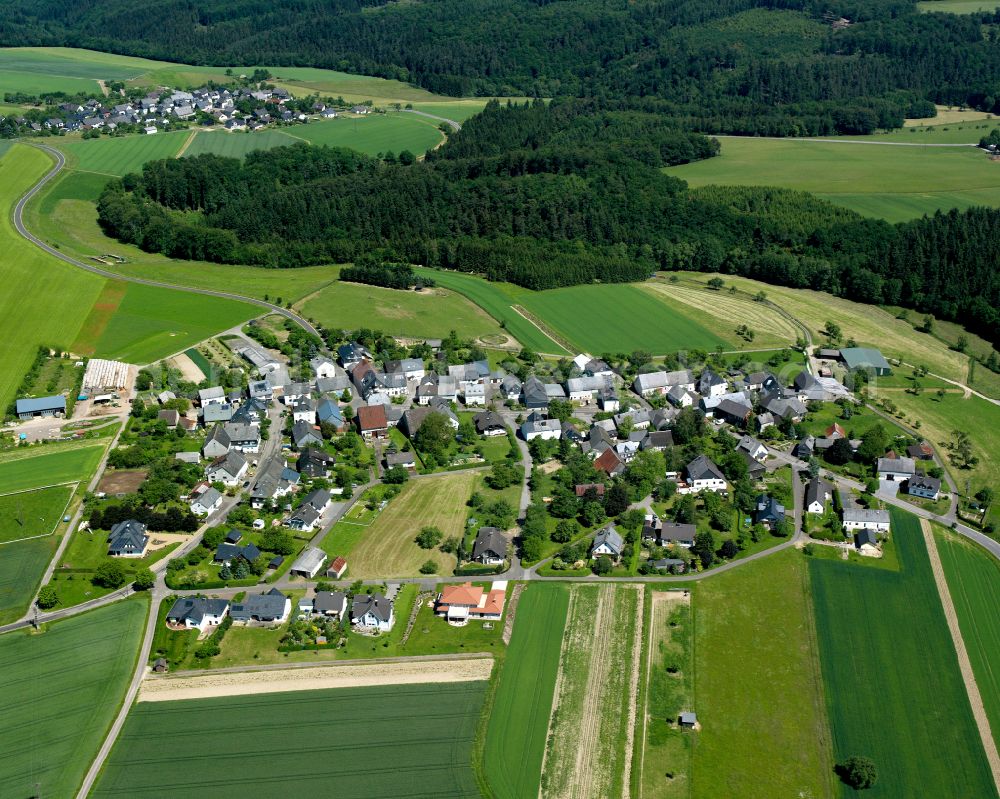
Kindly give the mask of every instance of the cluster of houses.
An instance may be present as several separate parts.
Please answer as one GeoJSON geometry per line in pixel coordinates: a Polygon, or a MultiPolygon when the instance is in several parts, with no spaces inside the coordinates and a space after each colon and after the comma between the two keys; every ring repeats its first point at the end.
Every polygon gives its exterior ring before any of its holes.
{"type": "MultiPolygon", "coordinates": [[[[31,121],[23,116],[13,117],[12,121],[25,131],[82,132],[93,130],[113,131],[119,128],[141,129],[148,134],[154,134],[178,122],[188,122],[200,119],[221,125],[230,130],[255,130],[279,122],[286,123],[305,122],[310,118],[335,118],[339,112],[319,100],[311,106],[311,114],[286,106],[293,97],[287,90],[280,88],[217,88],[206,86],[189,91],[166,89],[150,92],[146,96],[132,99],[118,98],[120,103],[94,97],[83,102],[66,102],[52,108],[52,116],[42,122],[31,121]]],[[[353,113],[366,114],[372,110],[367,106],[357,106],[349,110],[353,113]]]]}

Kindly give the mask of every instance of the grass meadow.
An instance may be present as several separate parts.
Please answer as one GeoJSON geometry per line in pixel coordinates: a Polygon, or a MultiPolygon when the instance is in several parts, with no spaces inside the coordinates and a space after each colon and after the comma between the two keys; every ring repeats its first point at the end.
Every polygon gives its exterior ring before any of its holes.
{"type": "Polygon", "coordinates": [[[189,157],[205,154],[212,154],[227,157],[242,158],[252,151],[272,149],[276,147],[289,146],[297,143],[296,139],[280,130],[268,128],[252,132],[228,132],[224,130],[204,130],[186,134],[193,137],[184,152],[182,156],[189,157]]]}
{"type": "Polygon", "coordinates": [[[6,492],[18,491],[69,482],[82,480],[90,476],[96,468],[103,452],[104,444],[92,444],[69,448],[61,446],[57,449],[48,449],[41,447],[36,447],[23,454],[19,452],[14,456],[6,457],[0,461],[0,484],[6,492]]]}
{"type": "MultiPolygon", "coordinates": [[[[879,772],[878,784],[867,793],[872,797],[995,797],[996,793],[972,715],[917,518],[905,512],[892,509],[892,534],[900,559],[901,571],[859,568],[843,561],[822,559],[809,562],[822,668],[837,762],[858,754],[872,757],[879,772]]],[[[842,796],[855,795],[844,786],[842,796]]]]}
{"type": "Polygon", "coordinates": [[[729,328],[722,330],[704,325],[677,308],[660,301],[657,297],[632,285],[607,284],[578,286],[528,293],[518,298],[518,303],[579,349],[590,353],[644,351],[660,354],[693,349],[710,350],[721,344],[727,349],[732,348],[735,337],[729,328]]]}
{"type": "Polygon", "coordinates": [[[222,799],[334,795],[343,799],[366,799],[373,796],[419,796],[463,799],[476,794],[471,762],[471,747],[486,685],[482,681],[452,684],[422,684],[295,692],[212,699],[138,703],[132,711],[91,796],[95,799],[115,797],[216,797],[222,799]],[[183,767],[174,746],[163,743],[184,741],[183,767]]]}
{"type": "Polygon", "coordinates": [[[809,593],[809,573],[802,555],[788,549],[754,563],[698,583],[693,599],[696,712],[703,729],[695,734],[692,749],[692,794],[695,799],[712,799],[723,796],[768,799],[779,796],[806,796],[820,799],[834,796],[831,748],[809,593]]]}
{"type": "Polygon", "coordinates": [[[952,208],[964,209],[976,205],[1000,206],[1000,164],[990,162],[983,153],[971,147],[939,148],[884,146],[843,142],[837,143],[813,141],[726,137],[721,139],[722,151],[720,157],[667,169],[668,174],[684,179],[693,187],[713,184],[728,185],[770,185],[810,192],[865,215],[883,218],[891,222],[901,221],[952,208]]]}
{"type": "Polygon", "coordinates": [[[437,125],[441,123],[412,114],[389,113],[350,118],[343,117],[321,122],[314,122],[288,130],[296,138],[315,144],[350,148],[369,155],[390,151],[397,153],[405,149],[418,156],[441,143],[444,138],[437,125]]]}
{"type": "Polygon", "coordinates": [[[974,14],[982,12],[993,12],[997,6],[995,0],[926,0],[917,4],[918,10],[925,13],[930,12],[961,14],[974,14]]]}
{"type": "Polygon", "coordinates": [[[630,780],[635,704],[637,698],[642,631],[644,590],[641,586],[606,584],[598,585],[574,584],[571,588],[568,614],[560,658],[556,690],[542,774],[540,797],[586,796],[606,797],[627,795],[630,780]]]}
{"type": "Polygon", "coordinates": [[[466,503],[473,491],[477,475],[472,472],[453,472],[408,482],[398,497],[392,500],[364,532],[357,544],[349,552],[349,570],[352,578],[397,577],[417,576],[421,565],[432,559],[437,565],[439,574],[450,574],[456,565],[456,556],[435,549],[423,550],[413,541],[421,527],[431,525],[439,528],[446,537],[461,537],[464,533],[467,510],[466,503]]]}
{"type": "Polygon", "coordinates": [[[418,292],[397,290],[359,284],[338,282],[319,290],[298,306],[302,314],[328,328],[355,329],[361,327],[374,327],[394,336],[434,337],[443,338],[453,329],[463,337],[504,335],[497,322],[483,310],[460,294],[441,288],[418,292]]]}
{"type": "Polygon", "coordinates": [[[21,631],[0,636],[0,715],[4,720],[0,728],[0,795],[14,797],[42,796],[55,797],[73,796],[121,703],[135,663],[148,606],[145,599],[131,598],[46,627],[42,634],[21,631]]]}
{"type": "Polygon", "coordinates": [[[22,491],[0,495],[0,544],[5,544],[22,539],[51,535],[62,516],[74,491],[73,486],[68,485],[22,491]]]}
{"type": "Polygon", "coordinates": [[[963,640],[967,650],[995,740],[1000,737],[1000,615],[996,612],[1000,605],[1000,565],[992,555],[975,544],[935,524],[936,544],[956,611],[963,640]]]}
{"type": "Polygon", "coordinates": [[[143,165],[148,161],[171,158],[177,154],[190,134],[185,130],[151,135],[132,135],[91,139],[59,139],[51,142],[67,155],[67,168],[112,177],[140,171],[143,165]]]}
{"type": "Polygon", "coordinates": [[[520,799],[538,796],[542,766],[553,696],[560,659],[560,649],[569,600],[569,588],[566,584],[534,582],[526,587],[519,600],[512,638],[498,678],[493,703],[488,715],[483,762],[483,772],[493,794],[499,799],[520,799]]]}
{"type": "Polygon", "coordinates": [[[36,149],[17,144],[0,156],[0,249],[5,254],[0,263],[0,275],[8,289],[0,293],[0,406],[6,407],[41,344],[69,350],[105,281],[101,278],[84,272],[50,257],[19,236],[14,229],[11,220],[12,209],[18,198],[50,168],[51,158],[36,149]]]}

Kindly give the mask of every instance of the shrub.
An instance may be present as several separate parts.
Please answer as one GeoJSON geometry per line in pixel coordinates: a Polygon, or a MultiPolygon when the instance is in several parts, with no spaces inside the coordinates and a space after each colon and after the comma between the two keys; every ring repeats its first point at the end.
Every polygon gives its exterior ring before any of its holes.
{"type": "Polygon", "coordinates": [[[54,588],[50,586],[45,586],[40,590],[37,601],[38,607],[43,610],[51,609],[57,605],[59,601],[57,594],[54,588]]]}
{"type": "Polygon", "coordinates": [[[420,574],[435,574],[437,571],[437,565],[434,561],[429,559],[420,567],[420,574]]]}
{"type": "Polygon", "coordinates": [[[444,537],[443,533],[439,528],[432,526],[424,526],[414,540],[422,549],[432,549],[440,543],[444,537]]]}
{"type": "Polygon", "coordinates": [[[124,567],[120,562],[113,560],[107,560],[98,567],[92,580],[94,584],[104,588],[115,589],[125,585],[127,577],[124,567]]]}

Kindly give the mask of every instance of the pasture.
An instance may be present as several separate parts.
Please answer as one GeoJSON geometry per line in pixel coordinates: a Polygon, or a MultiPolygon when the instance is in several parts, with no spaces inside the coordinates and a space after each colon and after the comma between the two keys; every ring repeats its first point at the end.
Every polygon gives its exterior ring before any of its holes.
{"type": "Polygon", "coordinates": [[[516,301],[561,336],[583,351],[592,353],[646,351],[657,355],[695,349],[711,350],[720,345],[727,349],[732,348],[735,336],[728,325],[716,327],[710,319],[703,324],[679,308],[660,301],[656,296],[632,285],[618,284],[578,286],[528,293],[518,297],[516,301]]]}
{"type": "Polygon", "coordinates": [[[149,161],[175,157],[190,134],[186,130],[150,135],[131,135],[90,139],[58,139],[50,142],[67,155],[67,168],[110,176],[118,176],[141,171],[142,165],[149,161]]]}
{"type": "Polygon", "coordinates": [[[114,797],[203,797],[208,793],[219,799],[242,799],[250,794],[260,798],[335,794],[343,799],[396,795],[463,798],[477,794],[471,766],[471,748],[484,693],[484,681],[448,684],[422,684],[291,692],[241,697],[142,703],[135,706],[91,796],[95,799],[114,797]],[[176,750],[163,742],[183,740],[190,753],[179,768],[176,750]],[[207,753],[217,749],[221,735],[225,741],[225,763],[207,753]]]}
{"type": "Polygon", "coordinates": [[[830,739],[809,596],[809,573],[801,553],[789,550],[699,583],[693,600],[696,713],[703,727],[692,745],[692,797],[708,799],[725,796],[767,799],[778,796],[832,797],[834,793],[830,739]]]}
{"type": "Polygon", "coordinates": [[[996,611],[1000,606],[1000,564],[986,550],[940,526],[935,525],[936,543],[965,644],[995,740],[1000,737],[1000,617],[996,611]]]}
{"type": "Polygon", "coordinates": [[[567,350],[553,340],[533,323],[514,310],[512,306],[531,291],[510,284],[494,283],[473,275],[456,272],[417,267],[415,272],[433,278],[439,286],[461,293],[478,305],[500,323],[502,327],[524,346],[539,353],[566,355],[567,350]]]}
{"type": "Polygon", "coordinates": [[[982,12],[993,12],[997,6],[995,0],[927,0],[917,3],[918,10],[925,13],[931,12],[961,14],[976,14],[982,12]]]}
{"type": "MultiPolygon", "coordinates": [[[[892,508],[892,534],[902,567],[900,572],[856,567],[848,562],[822,559],[809,562],[823,679],[826,688],[836,762],[859,753],[873,758],[879,773],[878,784],[868,792],[873,797],[935,796],[940,797],[996,797],[996,793],[971,712],[917,518],[892,508]]],[[[845,787],[843,796],[854,793],[845,787]]]]}
{"type": "Polygon", "coordinates": [[[62,447],[55,449],[35,448],[0,460],[0,484],[6,492],[20,491],[44,486],[83,480],[90,477],[97,466],[103,453],[103,444],[89,444],[79,447],[62,447]]]}
{"type": "Polygon", "coordinates": [[[534,582],[526,587],[520,598],[512,637],[499,676],[492,705],[489,709],[483,760],[483,771],[490,788],[498,799],[519,799],[538,796],[541,772],[554,690],[560,659],[560,648],[569,600],[569,589],[565,584],[534,582]]]}
{"type": "Polygon", "coordinates": [[[570,600],[542,774],[541,797],[581,796],[588,797],[625,796],[630,778],[642,635],[644,588],[634,585],[595,585],[575,584],[570,589],[570,600]]]}
{"type": "Polygon", "coordinates": [[[381,152],[408,150],[418,156],[442,142],[444,138],[436,126],[441,123],[412,114],[389,113],[369,115],[364,117],[343,117],[321,122],[315,122],[289,129],[290,135],[314,144],[349,148],[373,156],[381,152]]]}
{"type": "Polygon", "coordinates": [[[73,796],[120,705],[135,662],[148,606],[146,599],[132,599],[113,604],[48,626],[41,635],[21,631],[0,636],[0,713],[5,721],[0,727],[0,795],[14,797],[41,796],[73,796]]]}
{"type": "Polygon", "coordinates": [[[467,508],[465,504],[471,495],[477,474],[467,471],[450,473],[410,481],[365,530],[360,540],[350,553],[350,573],[353,578],[396,577],[417,576],[421,565],[432,559],[437,565],[439,574],[450,574],[456,564],[455,556],[436,549],[423,550],[413,540],[423,526],[437,526],[448,537],[461,537],[464,533],[467,508]]]}
{"type": "Polygon", "coordinates": [[[990,162],[982,152],[970,147],[939,148],[909,147],[863,143],[726,137],[721,139],[722,148],[720,157],[667,169],[667,174],[683,179],[693,187],[708,185],[770,185],[809,192],[862,214],[897,222],[952,208],[964,209],[976,205],[1000,206],[1000,164],[990,162]]]}
{"type": "Polygon", "coordinates": [[[74,490],[73,485],[63,485],[17,492],[0,495],[0,544],[5,544],[22,539],[51,535],[64,514],[74,490]]]}
{"type": "Polygon", "coordinates": [[[224,130],[205,130],[187,134],[192,137],[191,142],[183,152],[183,157],[192,157],[203,154],[212,154],[227,157],[242,158],[252,151],[265,150],[283,146],[289,146],[297,143],[296,139],[279,130],[271,129],[265,129],[252,132],[228,132],[224,130]]]}
{"type": "Polygon", "coordinates": [[[52,166],[50,157],[32,147],[16,144],[0,156],[0,250],[5,255],[0,262],[0,275],[8,289],[0,293],[0,406],[6,407],[41,344],[69,350],[104,283],[103,278],[86,273],[46,255],[17,234],[11,220],[12,210],[18,198],[52,166]]]}
{"type": "Polygon", "coordinates": [[[303,315],[328,328],[355,329],[361,327],[375,328],[394,336],[433,337],[444,338],[453,329],[463,337],[472,337],[503,335],[503,331],[491,316],[460,294],[442,288],[428,289],[420,292],[397,290],[353,283],[335,282],[311,295],[297,307],[303,315]]]}
{"type": "Polygon", "coordinates": [[[114,313],[109,316],[95,309],[96,318],[89,319],[77,344],[78,351],[140,364],[149,363],[186,349],[204,339],[246,321],[259,313],[259,308],[237,301],[129,283],[114,313]]]}

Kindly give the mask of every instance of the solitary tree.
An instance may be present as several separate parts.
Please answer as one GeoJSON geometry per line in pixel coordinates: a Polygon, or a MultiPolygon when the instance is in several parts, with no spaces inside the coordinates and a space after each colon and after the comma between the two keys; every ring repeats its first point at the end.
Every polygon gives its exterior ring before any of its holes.
{"type": "Polygon", "coordinates": [[[45,586],[40,590],[37,601],[38,607],[43,610],[51,609],[57,605],[59,601],[57,594],[54,588],[50,586],[45,586]]]}
{"type": "Polygon", "coordinates": [[[878,779],[876,766],[870,758],[863,756],[852,756],[838,765],[836,770],[841,779],[848,785],[856,790],[862,790],[870,788],[876,784],[878,779]]]}

